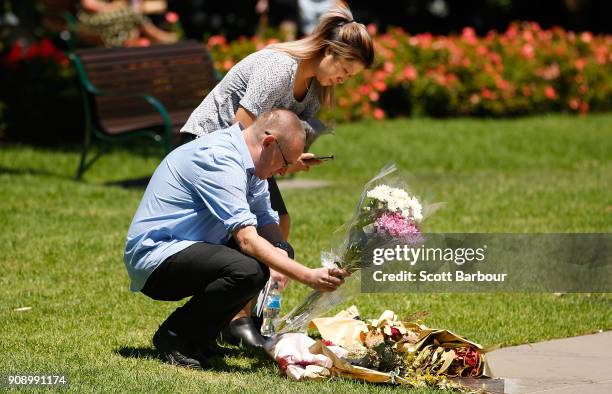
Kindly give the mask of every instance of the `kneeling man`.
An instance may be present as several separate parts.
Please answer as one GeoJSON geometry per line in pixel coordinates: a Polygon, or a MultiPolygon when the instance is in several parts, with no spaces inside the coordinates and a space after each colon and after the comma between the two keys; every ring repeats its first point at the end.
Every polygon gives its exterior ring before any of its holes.
{"type": "Polygon", "coordinates": [[[291,248],[283,239],[278,224],[278,215],[271,208],[266,179],[277,174],[283,175],[289,166],[299,158],[304,148],[305,132],[297,116],[287,110],[274,110],[263,114],[249,127],[243,130],[239,123],[197,139],[174,150],[161,163],[154,173],[131,224],[127,237],[124,259],[131,281],[131,291],[143,293],[156,300],[175,301],[191,296],[188,302],[174,311],[163,323],[153,337],[153,342],[164,358],[171,363],[192,368],[202,368],[215,350],[214,342],[219,332],[245,304],[263,288],[271,273],[279,283],[289,277],[318,290],[334,291],[348,274],[343,270],[322,268],[310,269],[287,257],[291,248]]]}

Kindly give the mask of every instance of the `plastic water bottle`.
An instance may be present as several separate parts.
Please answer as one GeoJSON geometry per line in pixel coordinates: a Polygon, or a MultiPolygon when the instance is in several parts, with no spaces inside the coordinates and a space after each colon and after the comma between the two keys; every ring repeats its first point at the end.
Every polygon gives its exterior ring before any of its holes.
{"type": "Polygon", "coordinates": [[[261,329],[261,333],[263,336],[270,337],[275,334],[275,329],[273,323],[274,319],[276,319],[279,314],[281,306],[281,295],[278,288],[278,283],[274,282],[273,288],[269,292],[265,301],[263,313],[263,321],[261,329]]]}

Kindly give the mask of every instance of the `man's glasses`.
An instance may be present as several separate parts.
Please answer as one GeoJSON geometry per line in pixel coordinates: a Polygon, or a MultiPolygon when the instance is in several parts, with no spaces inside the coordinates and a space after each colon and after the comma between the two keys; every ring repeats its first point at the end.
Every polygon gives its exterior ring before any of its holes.
{"type": "MultiPolygon", "coordinates": [[[[284,154],[281,146],[275,136],[274,135],[276,144],[281,154],[282,158],[284,162],[284,170],[287,171],[290,164],[287,160],[284,154]]],[[[267,135],[273,135],[269,132],[267,131],[263,132],[267,135]]]]}

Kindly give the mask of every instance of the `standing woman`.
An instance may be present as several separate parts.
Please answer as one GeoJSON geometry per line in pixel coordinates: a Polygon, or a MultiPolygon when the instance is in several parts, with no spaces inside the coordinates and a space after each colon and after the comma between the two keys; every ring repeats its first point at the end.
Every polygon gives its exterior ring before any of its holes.
{"type": "MultiPolygon", "coordinates": [[[[299,40],[271,45],[248,56],[234,66],[193,112],[181,131],[199,136],[228,127],[237,121],[245,127],[250,126],[259,115],[274,108],[282,108],[290,110],[303,120],[311,119],[317,114],[321,106],[331,106],[334,98],[334,87],[372,65],[374,58],[373,42],[365,26],[355,21],[349,8],[342,1],[322,15],[312,34],[299,40]]],[[[275,180],[268,179],[272,206],[279,214],[281,230],[285,239],[289,238],[290,218],[275,180]]],[[[298,161],[287,168],[281,174],[288,172],[307,171],[310,166],[322,163],[310,153],[304,153],[298,161]]],[[[248,318],[249,327],[243,338],[248,345],[257,339],[248,338],[248,330],[252,331],[252,321],[248,318]]],[[[246,307],[237,318],[250,316],[246,307]]],[[[239,322],[235,319],[230,326],[239,322]]]]}

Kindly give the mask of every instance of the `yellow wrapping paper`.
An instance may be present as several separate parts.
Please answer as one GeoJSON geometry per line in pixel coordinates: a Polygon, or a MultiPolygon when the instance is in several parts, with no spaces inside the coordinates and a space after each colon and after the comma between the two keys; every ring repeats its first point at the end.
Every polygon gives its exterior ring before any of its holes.
{"type": "MultiPolygon", "coordinates": [[[[483,365],[483,377],[493,376],[485,356],[486,350],[480,345],[450,331],[442,329],[431,329],[413,322],[401,322],[393,311],[385,310],[378,319],[369,321],[372,326],[385,330],[392,326],[400,329],[403,334],[408,330],[419,334],[415,342],[398,343],[398,349],[411,353],[418,351],[429,345],[439,346],[448,349],[458,347],[464,347],[467,343],[481,351],[481,361],[483,365]]],[[[354,305],[349,308],[340,312],[332,317],[314,319],[310,325],[318,330],[324,340],[330,341],[337,345],[347,348],[363,347],[363,338],[362,333],[368,333],[368,326],[364,321],[353,318],[360,314],[354,305]]],[[[329,357],[335,363],[331,371],[337,375],[344,376],[375,383],[395,382],[402,384],[409,384],[408,380],[385,373],[349,364],[335,356],[320,340],[309,348],[312,354],[323,354],[329,357]]]]}
{"type": "Polygon", "coordinates": [[[354,305],[349,308],[340,312],[334,316],[314,319],[311,324],[318,330],[322,338],[335,344],[345,348],[352,348],[356,346],[361,346],[362,342],[360,338],[362,332],[364,333],[368,331],[365,321],[353,319],[358,315],[357,309],[354,305]]]}

